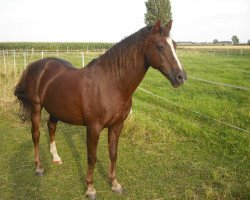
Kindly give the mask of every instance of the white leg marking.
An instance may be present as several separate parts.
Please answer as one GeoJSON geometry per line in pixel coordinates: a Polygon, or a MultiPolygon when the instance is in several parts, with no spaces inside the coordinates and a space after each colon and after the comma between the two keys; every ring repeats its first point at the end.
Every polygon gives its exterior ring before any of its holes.
{"type": "Polygon", "coordinates": [[[112,188],[111,189],[113,192],[121,194],[123,191],[122,187],[115,178],[112,182],[112,188]]]}
{"type": "Polygon", "coordinates": [[[88,186],[88,188],[85,194],[87,195],[91,195],[96,194],[96,190],[95,190],[93,185],[89,185],[91,186],[88,186]]]}
{"type": "Polygon", "coordinates": [[[96,193],[96,191],[93,185],[89,185],[85,194],[87,197],[90,197],[90,199],[95,199],[96,193]]]}
{"type": "Polygon", "coordinates": [[[182,66],[178,58],[175,50],[174,47],[172,39],[169,37],[168,36],[166,42],[167,40],[167,42],[170,46],[173,56],[176,61],[178,66],[181,71],[183,70],[182,67],[182,66]]]}
{"type": "Polygon", "coordinates": [[[50,142],[50,152],[53,157],[53,162],[56,163],[62,163],[61,159],[58,155],[55,142],[54,140],[51,144],[50,142]]]}

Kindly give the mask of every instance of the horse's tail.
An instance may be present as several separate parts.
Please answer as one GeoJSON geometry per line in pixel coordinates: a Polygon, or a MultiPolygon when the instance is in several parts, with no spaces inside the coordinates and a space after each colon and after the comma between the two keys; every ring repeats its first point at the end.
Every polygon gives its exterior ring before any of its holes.
{"type": "Polygon", "coordinates": [[[26,80],[28,69],[27,71],[28,67],[22,74],[20,79],[18,83],[15,88],[14,93],[14,94],[17,98],[16,102],[19,102],[21,111],[19,115],[20,119],[23,121],[28,121],[26,120],[30,119],[31,113],[32,105],[28,97],[28,94],[26,88],[26,80]]]}

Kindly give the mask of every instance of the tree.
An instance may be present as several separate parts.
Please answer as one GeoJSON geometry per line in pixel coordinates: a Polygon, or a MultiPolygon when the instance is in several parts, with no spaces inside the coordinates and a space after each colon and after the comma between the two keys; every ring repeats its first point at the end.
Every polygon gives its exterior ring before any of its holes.
{"type": "Polygon", "coordinates": [[[250,38],[247,42],[247,45],[250,45],[250,38]]]}
{"type": "Polygon", "coordinates": [[[218,39],[214,39],[213,42],[213,44],[218,44],[219,43],[218,39]]]}
{"type": "Polygon", "coordinates": [[[145,14],[145,23],[147,26],[152,25],[154,25],[157,20],[160,19],[162,23],[166,25],[172,18],[171,5],[169,0],[149,0],[145,3],[147,10],[147,11],[145,14]]]}
{"type": "Polygon", "coordinates": [[[235,35],[231,38],[234,45],[239,44],[239,38],[235,35]]]}

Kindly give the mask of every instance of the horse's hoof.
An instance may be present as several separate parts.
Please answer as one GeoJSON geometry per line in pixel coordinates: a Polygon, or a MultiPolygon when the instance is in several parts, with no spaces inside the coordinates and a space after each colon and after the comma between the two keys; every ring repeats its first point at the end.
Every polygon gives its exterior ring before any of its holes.
{"type": "Polygon", "coordinates": [[[44,171],[43,168],[38,168],[40,169],[36,169],[35,174],[37,176],[43,176],[44,175],[44,171]]]}
{"type": "Polygon", "coordinates": [[[62,164],[62,161],[60,160],[53,160],[53,163],[56,164],[62,164]]]}
{"type": "Polygon", "coordinates": [[[113,185],[111,189],[114,193],[118,194],[122,194],[123,193],[123,189],[121,185],[118,183],[117,185],[113,185]]]}
{"type": "Polygon", "coordinates": [[[88,199],[91,200],[95,200],[96,198],[96,191],[93,186],[92,184],[91,186],[89,186],[85,194],[88,199]]]}
{"type": "Polygon", "coordinates": [[[87,199],[90,200],[96,200],[96,194],[87,194],[89,195],[86,194],[87,199]]]}

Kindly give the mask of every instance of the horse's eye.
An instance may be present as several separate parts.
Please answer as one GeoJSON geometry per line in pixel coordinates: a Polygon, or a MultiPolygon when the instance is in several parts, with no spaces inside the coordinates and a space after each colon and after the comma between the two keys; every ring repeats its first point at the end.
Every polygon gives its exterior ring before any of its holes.
{"type": "Polygon", "coordinates": [[[161,51],[165,48],[164,47],[163,45],[157,45],[158,50],[161,51]]]}

